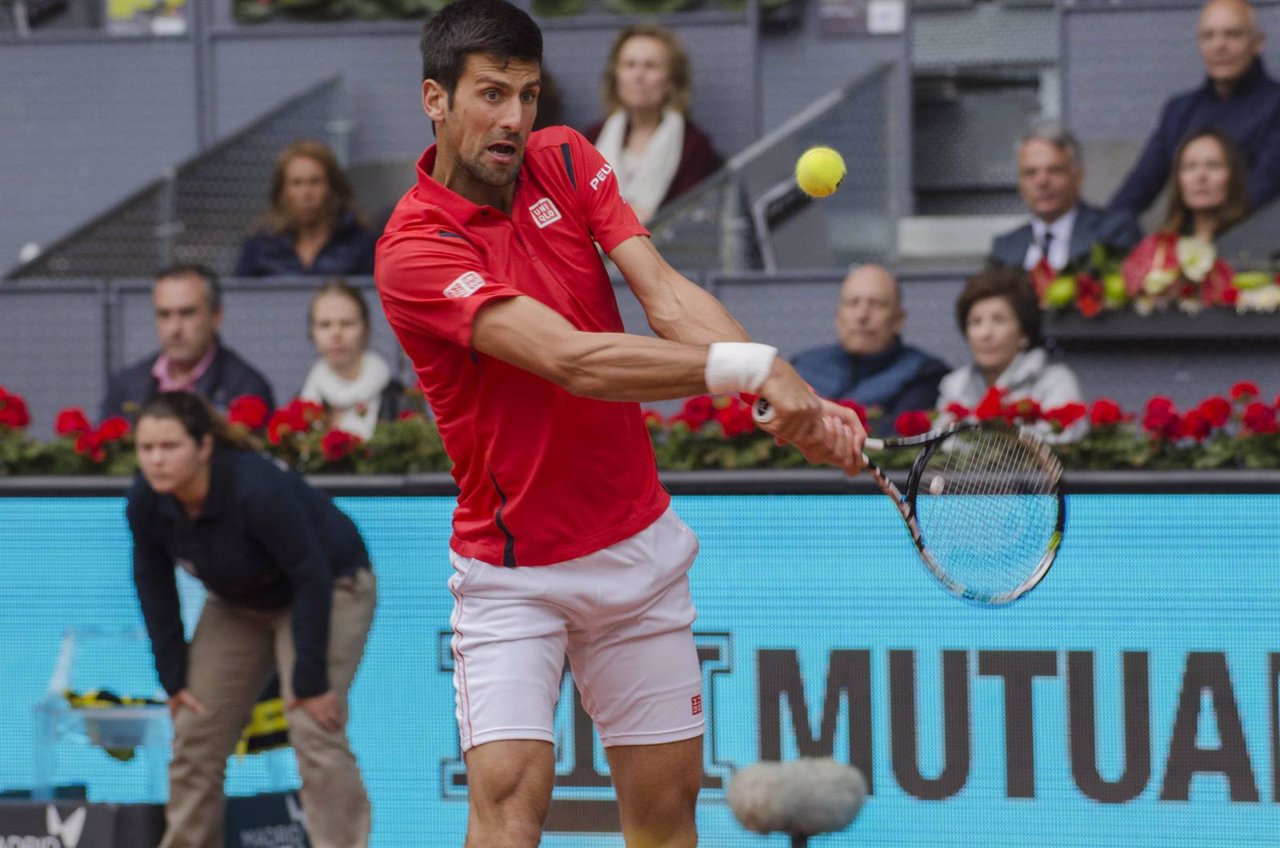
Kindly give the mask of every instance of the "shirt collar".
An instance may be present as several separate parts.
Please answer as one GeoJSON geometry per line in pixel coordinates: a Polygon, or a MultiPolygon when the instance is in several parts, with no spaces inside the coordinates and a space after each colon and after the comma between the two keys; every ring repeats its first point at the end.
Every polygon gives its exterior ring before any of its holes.
{"type": "Polygon", "coordinates": [[[422,200],[429,204],[441,208],[458,222],[465,223],[475,218],[488,218],[494,215],[506,217],[500,210],[488,205],[480,206],[446,187],[431,176],[436,160],[438,146],[433,144],[421,156],[418,163],[418,189],[422,200]]]}
{"type": "Polygon", "coordinates": [[[1211,98],[1222,100],[1235,98],[1245,95],[1255,88],[1266,78],[1266,74],[1261,57],[1256,57],[1254,61],[1238,80],[1227,98],[1223,98],[1218,95],[1213,79],[1206,75],[1204,89],[1211,98]]]}
{"type": "Polygon", "coordinates": [[[1054,240],[1060,243],[1071,233],[1078,214],[1078,205],[1072,208],[1050,224],[1035,216],[1031,218],[1034,237],[1037,243],[1042,243],[1046,230],[1052,233],[1054,240]]]}
{"type": "Polygon", "coordinates": [[[871,354],[847,354],[858,371],[863,374],[874,373],[887,367],[901,354],[903,347],[900,336],[895,336],[889,346],[884,350],[871,354]]]}
{"type": "Polygon", "coordinates": [[[185,380],[179,381],[172,378],[170,372],[170,359],[162,353],[156,360],[152,368],[151,373],[158,383],[158,391],[191,391],[198,381],[210,368],[218,352],[218,341],[215,336],[214,341],[204,355],[188,375],[185,380]]]}

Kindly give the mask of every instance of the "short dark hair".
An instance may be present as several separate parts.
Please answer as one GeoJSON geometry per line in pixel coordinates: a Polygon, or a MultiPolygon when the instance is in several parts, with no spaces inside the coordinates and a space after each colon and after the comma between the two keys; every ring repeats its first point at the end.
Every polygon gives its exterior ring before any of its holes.
{"type": "Polygon", "coordinates": [[[1023,335],[1027,338],[1029,347],[1039,347],[1042,343],[1041,314],[1039,302],[1033,284],[1024,270],[1010,267],[1000,267],[983,270],[968,279],[956,303],[956,318],[961,335],[967,338],[967,321],[969,313],[978,301],[996,297],[1004,299],[1012,309],[1023,335]]]}
{"type": "Polygon", "coordinates": [[[211,435],[216,446],[245,450],[260,450],[261,446],[255,437],[243,430],[232,427],[224,417],[204,398],[185,391],[168,391],[155,394],[143,403],[138,414],[138,420],[147,417],[177,421],[188,435],[198,444],[207,436],[211,435]]]}
{"type": "Polygon", "coordinates": [[[212,312],[216,313],[221,310],[222,302],[222,294],[220,281],[218,275],[207,266],[199,263],[177,263],[162,268],[155,273],[154,278],[155,282],[168,278],[191,276],[199,278],[205,283],[209,304],[212,312]]]}
{"type": "Polygon", "coordinates": [[[423,26],[420,43],[423,62],[423,81],[434,80],[444,88],[451,103],[468,58],[472,55],[488,55],[500,61],[523,60],[542,64],[543,34],[528,13],[504,0],[456,0],[429,19],[423,26]]]}

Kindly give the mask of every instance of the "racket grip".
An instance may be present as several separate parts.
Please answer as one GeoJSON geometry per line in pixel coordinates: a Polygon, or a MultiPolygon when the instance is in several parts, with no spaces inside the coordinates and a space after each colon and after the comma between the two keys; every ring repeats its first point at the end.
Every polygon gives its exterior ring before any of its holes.
{"type": "Polygon", "coordinates": [[[758,397],[753,407],[753,418],[757,424],[765,424],[771,422],[777,415],[765,397],[758,397]]]}

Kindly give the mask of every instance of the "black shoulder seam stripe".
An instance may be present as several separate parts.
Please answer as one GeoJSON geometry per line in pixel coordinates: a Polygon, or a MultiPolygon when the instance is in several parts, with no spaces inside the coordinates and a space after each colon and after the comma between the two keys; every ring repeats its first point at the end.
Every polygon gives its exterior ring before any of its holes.
{"type": "Polygon", "coordinates": [[[576,191],[576,179],[572,161],[570,143],[561,143],[560,148],[567,172],[569,178],[572,186],[576,191]]]}
{"type": "Polygon", "coordinates": [[[462,236],[456,233],[446,230],[441,229],[437,232],[441,237],[456,238],[461,240],[465,240],[462,236]]]}

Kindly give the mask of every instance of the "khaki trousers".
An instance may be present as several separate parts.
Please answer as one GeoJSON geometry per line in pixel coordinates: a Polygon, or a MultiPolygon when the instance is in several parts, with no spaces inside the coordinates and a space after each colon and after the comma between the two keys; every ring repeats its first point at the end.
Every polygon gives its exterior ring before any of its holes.
{"type": "MultiPolygon", "coordinates": [[[[170,766],[170,795],[166,810],[166,834],[159,848],[223,848],[225,766],[273,669],[278,669],[284,703],[291,699],[295,652],[289,610],[261,611],[233,605],[209,594],[188,651],[187,689],[207,708],[202,716],[187,708],[180,711],[174,723],[173,757],[170,766]]],[[[289,734],[302,779],[301,797],[308,837],[313,848],[363,848],[368,844],[371,822],[370,803],[345,731],[325,732],[301,707],[288,711],[289,734]]],[[[346,716],[348,691],[360,661],[372,621],[376,596],[375,579],[369,569],[359,568],[353,575],[335,579],[328,653],[329,683],[346,716]]]]}

